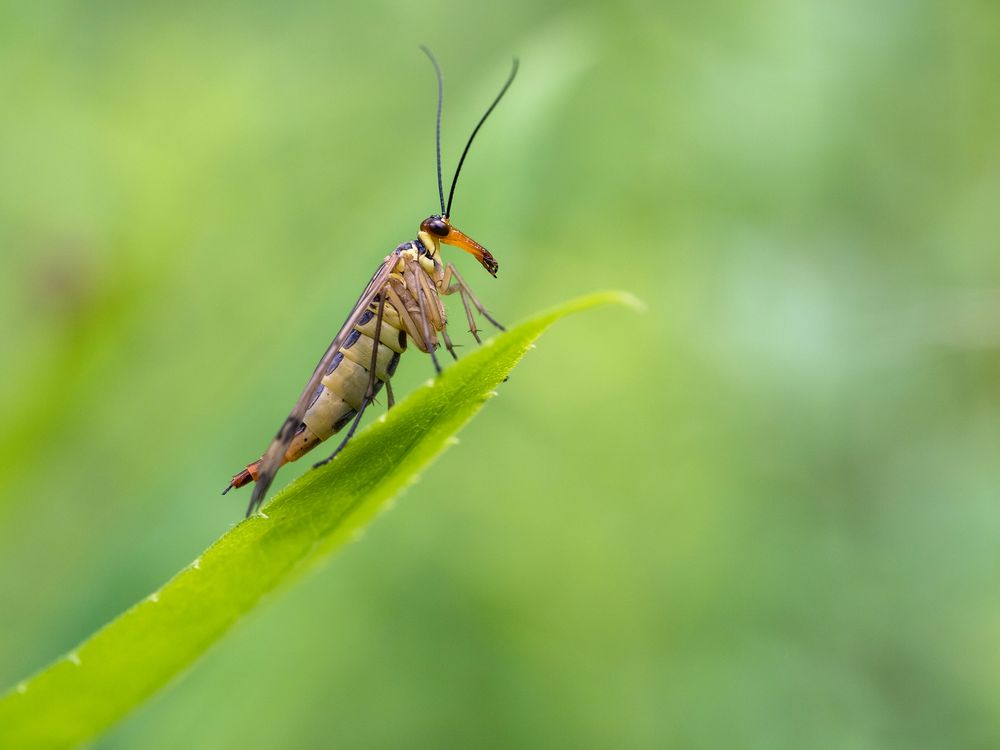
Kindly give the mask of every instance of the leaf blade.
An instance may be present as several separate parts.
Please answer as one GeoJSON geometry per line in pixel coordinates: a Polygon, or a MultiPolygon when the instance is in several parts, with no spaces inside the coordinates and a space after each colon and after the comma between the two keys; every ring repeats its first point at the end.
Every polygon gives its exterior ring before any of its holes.
{"type": "Polygon", "coordinates": [[[68,654],[0,696],[0,747],[39,748],[71,747],[94,738],[181,673],[269,593],[285,585],[353,537],[447,448],[456,432],[470,420],[546,328],[561,317],[601,304],[616,303],[637,306],[634,298],[618,292],[603,292],[575,299],[539,315],[492,339],[399,404],[386,416],[362,431],[330,465],[309,473],[279,493],[260,513],[238,524],[158,590],[104,626],[68,654]]]}

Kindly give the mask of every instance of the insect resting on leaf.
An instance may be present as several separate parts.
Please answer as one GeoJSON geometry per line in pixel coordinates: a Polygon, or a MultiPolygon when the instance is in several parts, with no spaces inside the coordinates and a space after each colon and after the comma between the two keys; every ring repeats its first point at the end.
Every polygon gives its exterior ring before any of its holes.
{"type": "Polygon", "coordinates": [[[314,465],[314,469],[330,461],[351,439],[364,412],[384,384],[390,409],[394,403],[390,381],[408,341],[430,356],[438,374],[441,370],[436,355],[439,335],[450,355],[458,359],[448,335],[446,313],[440,297],[455,293],[460,295],[472,335],[480,342],[473,307],[500,331],[505,329],[486,311],[452,263],[443,264],[440,252],[442,243],[455,246],[473,255],[494,278],[499,266],[490,252],[452,225],[449,218],[457,180],[473,139],[514,80],[519,65],[516,57],[505,83],[472,132],[461,155],[445,202],[442,178],[440,132],[444,80],[436,59],[426,47],[421,47],[434,66],[438,87],[436,138],[437,178],[441,212],[422,221],[416,239],[401,244],[382,262],[318,364],[295,405],[262,457],[235,475],[223,493],[256,481],[247,511],[248,517],[261,505],[278,469],[285,463],[296,460],[348,425],[348,432],[330,456],[314,465]]]}

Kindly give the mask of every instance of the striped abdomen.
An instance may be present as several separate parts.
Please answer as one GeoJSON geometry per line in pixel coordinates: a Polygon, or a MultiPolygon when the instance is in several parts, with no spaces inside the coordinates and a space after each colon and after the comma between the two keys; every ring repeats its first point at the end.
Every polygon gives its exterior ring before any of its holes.
{"type": "MultiPolygon", "coordinates": [[[[314,395],[292,442],[286,452],[284,462],[295,461],[317,445],[342,429],[355,417],[363,402],[368,385],[373,349],[379,301],[377,297],[361,317],[342,347],[334,357],[314,395]]],[[[385,301],[377,354],[374,393],[378,393],[395,372],[400,356],[406,346],[406,337],[400,317],[390,302],[385,301]]],[[[233,479],[232,487],[240,487],[257,479],[257,469],[260,462],[255,461],[233,479]]]]}
{"type": "MultiPolygon", "coordinates": [[[[355,417],[362,404],[369,381],[375,333],[377,300],[361,317],[343,346],[333,359],[305,414],[302,428],[286,454],[287,461],[296,460],[316,444],[339,431],[355,417]]],[[[384,308],[376,364],[375,394],[390,379],[406,346],[406,338],[394,307],[387,302],[384,308]]]]}

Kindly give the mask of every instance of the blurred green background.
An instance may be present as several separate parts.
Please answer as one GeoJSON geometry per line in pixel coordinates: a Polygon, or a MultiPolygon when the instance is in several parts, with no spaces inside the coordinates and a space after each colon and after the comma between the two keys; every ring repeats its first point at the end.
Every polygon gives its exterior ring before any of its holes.
{"type": "MultiPolygon", "coordinates": [[[[455,200],[454,223],[491,249],[502,265],[496,282],[464,254],[455,261],[497,317],[509,322],[593,288],[627,288],[649,303],[645,316],[608,308],[565,321],[550,332],[452,448],[361,541],[257,612],[195,667],[98,742],[97,748],[425,747],[950,748],[1000,744],[1000,265],[996,239],[1000,178],[1000,10],[988,2],[516,2],[499,5],[430,3],[5,3],[0,10],[0,414],[0,682],[7,686],[40,667],[160,584],[242,516],[246,495],[218,497],[232,473],[259,454],[378,261],[436,208],[433,148],[434,78],[417,44],[431,44],[445,69],[444,157],[449,175],[466,136],[519,54],[522,74],[474,147],[455,200]]],[[[425,356],[404,357],[395,391],[402,396],[432,373],[425,356]]]]}

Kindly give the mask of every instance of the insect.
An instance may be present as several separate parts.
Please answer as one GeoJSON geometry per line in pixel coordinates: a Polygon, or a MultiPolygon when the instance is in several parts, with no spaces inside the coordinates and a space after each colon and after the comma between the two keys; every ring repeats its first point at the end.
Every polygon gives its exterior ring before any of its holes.
{"type": "Polygon", "coordinates": [[[433,64],[437,80],[436,155],[440,212],[421,221],[416,239],[402,243],[382,262],[319,362],[302,393],[262,457],[235,475],[223,493],[256,482],[246,513],[249,517],[262,503],[279,467],[296,460],[347,426],[347,433],[330,456],[314,465],[314,469],[331,461],[351,439],[364,413],[384,385],[390,409],[394,402],[390,381],[408,341],[429,355],[438,374],[442,371],[436,355],[440,336],[449,354],[458,359],[448,334],[446,313],[441,296],[459,293],[473,338],[481,344],[473,308],[499,330],[505,330],[484,308],[453,264],[442,260],[441,243],[454,246],[472,254],[494,278],[499,265],[488,250],[452,225],[450,215],[457,181],[466,157],[479,130],[512,84],[519,66],[515,57],[507,80],[473,130],[460,157],[445,202],[441,162],[441,116],[443,101],[443,78],[439,64],[427,47],[420,47],[433,64]]]}

